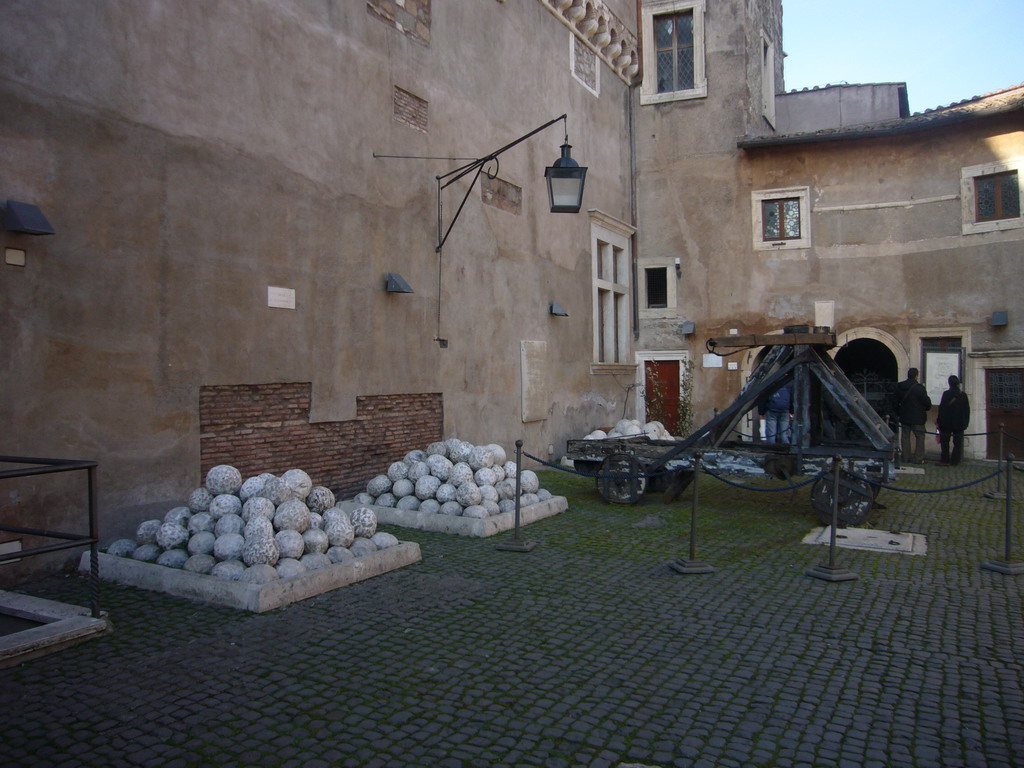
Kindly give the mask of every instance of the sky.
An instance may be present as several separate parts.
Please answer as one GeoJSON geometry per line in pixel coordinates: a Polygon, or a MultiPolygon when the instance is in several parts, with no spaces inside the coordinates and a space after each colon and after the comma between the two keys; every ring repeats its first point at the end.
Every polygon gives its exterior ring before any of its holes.
{"type": "Polygon", "coordinates": [[[1024,83],[1024,0],[783,0],[783,48],[785,55],[785,90],[839,83],[906,82],[911,112],[919,112],[1024,83]]]}

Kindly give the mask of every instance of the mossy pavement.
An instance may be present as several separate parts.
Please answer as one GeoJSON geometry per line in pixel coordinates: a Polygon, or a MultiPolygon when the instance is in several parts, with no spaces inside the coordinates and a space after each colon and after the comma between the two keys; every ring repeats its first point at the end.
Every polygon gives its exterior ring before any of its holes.
{"type": "MultiPolygon", "coordinates": [[[[837,561],[859,578],[831,584],[805,575],[807,568],[827,560],[828,549],[800,542],[817,523],[807,489],[766,494],[732,487],[702,475],[696,552],[715,572],[679,576],[667,564],[689,554],[690,492],[668,506],[656,495],[633,507],[604,504],[589,479],[543,470],[542,486],[569,499],[569,511],[521,530],[539,546],[526,554],[494,549],[512,534],[476,539],[390,528],[400,539],[420,542],[423,562],[267,614],[255,615],[104,583],[101,599],[116,632],[0,673],[0,758],[5,766],[418,766],[619,766],[997,767],[1024,766],[1024,579],[981,569],[1003,553],[1004,502],[983,497],[996,481],[935,495],[883,491],[873,525],[927,536],[926,556],[838,549],[837,561]]],[[[993,465],[977,463],[900,476],[895,485],[920,489],[952,486],[991,473],[993,465]]],[[[24,584],[23,592],[86,605],[86,582],[75,574],[24,584]]],[[[1021,502],[1017,502],[1014,553],[1020,553],[1021,502]]]]}

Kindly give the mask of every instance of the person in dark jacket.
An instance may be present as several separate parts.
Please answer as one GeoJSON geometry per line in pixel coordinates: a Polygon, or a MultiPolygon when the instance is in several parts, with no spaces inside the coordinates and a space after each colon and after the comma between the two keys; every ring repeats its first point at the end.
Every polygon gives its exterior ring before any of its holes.
{"type": "Polygon", "coordinates": [[[961,461],[962,457],[964,433],[969,423],[970,415],[970,407],[968,397],[960,388],[960,382],[957,376],[951,374],[948,378],[949,388],[942,395],[938,408],[937,425],[940,436],[941,457],[940,464],[957,466],[961,461]],[[952,437],[953,449],[950,455],[950,441],[952,437]]]}
{"type": "Polygon", "coordinates": [[[790,440],[790,428],[793,409],[793,389],[791,379],[765,397],[762,397],[758,405],[759,415],[765,418],[765,441],[769,443],[789,444],[790,440]]]}
{"type": "Polygon", "coordinates": [[[925,442],[925,426],[928,411],[933,405],[924,386],[917,380],[919,372],[917,368],[909,368],[906,379],[897,385],[896,392],[898,405],[897,409],[901,427],[901,447],[904,461],[919,464],[924,463],[925,442]],[[914,439],[913,451],[911,449],[911,435],[914,439]]]}

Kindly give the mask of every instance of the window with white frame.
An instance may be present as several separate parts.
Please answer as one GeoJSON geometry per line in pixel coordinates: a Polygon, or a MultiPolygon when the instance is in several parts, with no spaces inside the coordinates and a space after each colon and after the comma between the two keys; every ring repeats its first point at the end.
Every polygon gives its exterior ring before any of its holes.
{"type": "Polygon", "coordinates": [[[638,287],[639,315],[643,319],[654,318],[670,318],[676,316],[677,296],[678,289],[677,284],[679,273],[678,268],[669,263],[672,259],[656,260],[645,260],[637,269],[638,287]]]}
{"type": "Polygon", "coordinates": [[[705,0],[658,0],[644,4],[642,12],[644,72],[641,88],[641,104],[653,104],[707,96],[704,48],[704,22],[705,0]]]}
{"type": "Polygon", "coordinates": [[[811,241],[810,224],[809,187],[795,187],[792,188],[756,191],[752,192],[753,232],[753,243],[755,250],[799,249],[810,247],[811,241]]]}
{"type": "Polygon", "coordinates": [[[775,127],[776,117],[775,104],[776,88],[775,65],[775,45],[762,30],[761,39],[762,54],[761,59],[762,109],[762,113],[771,126],[775,127]]]}
{"type": "Polygon", "coordinates": [[[1022,179],[1024,168],[1024,158],[1016,158],[1001,162],[983,164],[962,168],[961,173],[962,228],[963,234],[972,234],[1024,227],[1024,218],[1021,213],[1022,179]]]}
{"type": "Polygon", "coordinates": [[[631,363],[631,306],[630,302],[632,266],[631,262],[630,235],[633,229],[627,225],[618,228],[616,219],[594,217],[591,228],[594,339],[593,344],[593,362],[599,365],[619,365],[631,363]]]}

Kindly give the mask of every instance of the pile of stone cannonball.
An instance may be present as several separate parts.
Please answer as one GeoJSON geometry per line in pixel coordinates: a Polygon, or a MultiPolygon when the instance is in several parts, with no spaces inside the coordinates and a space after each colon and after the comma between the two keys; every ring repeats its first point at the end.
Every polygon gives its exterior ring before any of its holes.
{"type": "Polygon", "coordinates": [[[613,429],[607,432],[600,429],[595,430],[587,435],[583,439],[591,440],[645,435],[651,439],[668,440],[674,439],[661,422],[657,421],[648,422],[645,424],[635,419],[623,419],[618,421],[613,429]]]}
{"type": "MultiPolygon", "coordinates": [[[[413,510],[429,514],[441,514],[481,519],[514,510],[516,494],[516,462],[507,460],[505,449],[496,444],[476,445],[453,438],[441,442],[430,443],[425,450],[411,450],[402,461],[392,463],[385,473],[372,478],[364,491],[353,499],[358,504],[413,510]]],[[[540,488],[538,476],[531,469],[520,472],[520,507],[527,506],[552,498],[552,493],[540,488]]]]}
{"type": "Polygon", "coordinates": [[[139,525],[135,539],[118,539],[107,548],[106,553],[231,580],[261,584],[302,574],[359,557],[400,543],[394,535],[376,531],[377,519],[373,510],[363,507],[347,512],[336,506],[335,494],[323,485],[314,487],[308,473],[292,468],[279,477],[267,472],[244,480],[236,468],[222,464],[209,470],[204,486],[192,492],[186,505],[174,507],[161,519],[148,520],[139,525]]]}

